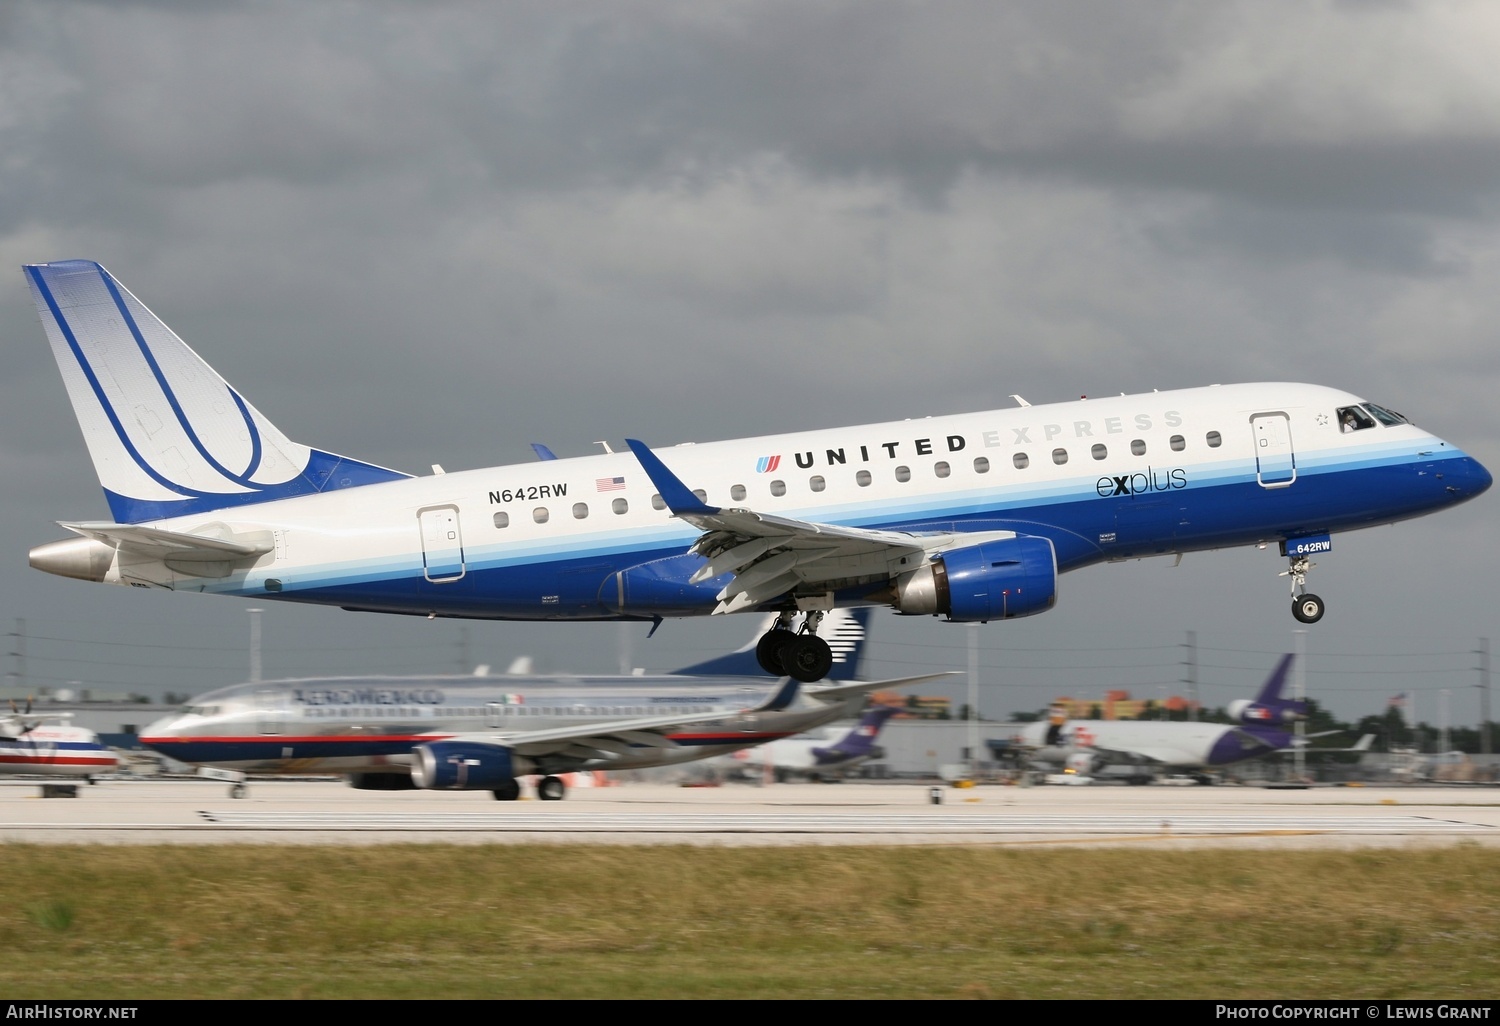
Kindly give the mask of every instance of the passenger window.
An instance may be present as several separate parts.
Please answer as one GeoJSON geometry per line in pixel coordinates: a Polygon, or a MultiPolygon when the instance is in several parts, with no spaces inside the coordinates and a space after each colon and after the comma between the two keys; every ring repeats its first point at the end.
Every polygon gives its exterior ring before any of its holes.
{"type": "Polygon", "coordinates": [[[825,490],[826,484],[825,478],[819,475],[814,475],[809,480],[810,489],[814,492],[821,492],[825,490]]]}
{"type": "Polygon", "coordinates": [[[1339,418],[1340,430],[1345,433],[1376,427],[1375,420],[1361,408],[1356,406],[1340,408],[1338,412],[1339,418]]]}
{"type": "Polygon", "coordinates": [[[899,482],[906,482],[910,480],[911,474],[909,467],[903,465],[895,467],[895,479],[899,482]]]}
{"type": "Polygon", "coordinates": [[[615,514],[622,515],[628,512],[628,503],[626,499],[622,498],[615,498],[612,502],[612,509],[615,514]]]}
{"type": "Polygon", "coordinates": [[[872,477],[869,471],[865,470],[859,470],[856,475],[856,483],[861,487],[868,487],[871,483],[872,477]]]}
{"type": "Polygon", "coordinates": [[[548,522],[550,514],[547,507],[538,507],[533,510],[533,518],[536,523],[541,524],[548,522]]]}
{"type": "Polygon", "coordinates": [[[1140,456],[1145,454],[1147,449],[1146,442],[1142,439],[1136,439],[1131,442],[1131,451],[1133,455],[1140,456]]]}
{"type": "Polygon", "coordinates": [[[1022,452],[1018,452],[1013,455],[1013,464],[1016,469],[1026,469],[1029,465],[1029,454],[1022,452]]]}
{"type": "Polygon", "coordinates": [[[1091,456],[1096,460],[1104,460],[1107,456],[1107,447],[1103,444],[1096,443],[1091,448],[1091,456]]]}
{"type": "Polygon", "coordinates": [[[944,461],[939,461],[934,466],[934,470],[935,476],[941,479],[949,477],[951,472],[950,465],[944,461]]]}
{"type": "Polygon", "coordinates": [[[496,512],[493,517],[494,527],[502,529],[508,527],[509,523],[509,515],[505,512],[496,512]]]}
{"type": "Polygon", "coordinates": [[[697,497],[699,501],[706,504],[707,500],[706,490],[700,489],[693,489],[692,493],[697,497]]]}
{"type": "Polygon", "coordinates": [[[780,480],[774,480],[770,482],[770,491],[772,495],[777,497],[784,496],[786,492],[786,486],[784,481],[780,480]]]}
{"type": "Polygon", "coordinates": [[[589,514],[589,510],[586,503],[581,502],[573,504],[572,513],[575,519],[585,519],[589,514]]]}
{"type": "Polygon", "coordinates": [[[732,486],[730,491],[732,500],[737,501],[743,501],[747,494],[745,486],[741,484],[736,484],[732,486]]]}
{"type": "Polygon", "coordinates": [[[666,509],[666,505],[660,494],[653,494],[651,500],[652,508],[659,511],[666,509]]]}
{"type": "Polygon", "coordinates": [[[976,473],[983,474],[988,473],[990,469],[990,461],[985,457],[976,457],[973,465],[976,473]]]}
{"type": "Polygon", "coordinates": [[[1183,451],[1185,448],[1185,440],[1183,436],[1179,435],[1172,435],[1169,441],[1170,447],[1173,451],[1183,451]]]}
{"type": "Polygon", "coordinates": [[[1206,443],[1211,448],[1219,447],[1222,443],[1222,435],[1217,431],[1209,431],[1206,436],[1206,443]]]}
{"type": "Polygon", "coordinates": [[[1062,448],[1053,449],[1052,456],[1053,460],[1056,465],[1065,465],[1068,461],[1068,453],[1066,449],[1062,448]]]}

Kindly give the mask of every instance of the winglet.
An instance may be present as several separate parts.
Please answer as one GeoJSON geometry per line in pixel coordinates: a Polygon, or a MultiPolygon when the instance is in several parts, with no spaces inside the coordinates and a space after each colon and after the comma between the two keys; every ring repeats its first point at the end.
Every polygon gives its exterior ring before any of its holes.
{"type": "Polygon", "coordinates": [[[774,694],[753,711],[758,712],[777,712],[785,710],[796,700],[800,684],[795,678],[787,677],[782,680],[780,687],[774,694]]]}
{"type": "Polygon", "coordinates": [[[539,460],[546,461],[551,461],[559,459],[546,445],[534,442],[530,444],[539,460]]]}
{"type": "Polygon", "coordinates": [[[712,515],[720,511],[719,507],[709,506],[700,499],[678,478],[673,474],[643,442],[633,439],[626,439],[627,444],[635,455],[655,487],[673,514],[680,516],[687,514],[712,515]]]}

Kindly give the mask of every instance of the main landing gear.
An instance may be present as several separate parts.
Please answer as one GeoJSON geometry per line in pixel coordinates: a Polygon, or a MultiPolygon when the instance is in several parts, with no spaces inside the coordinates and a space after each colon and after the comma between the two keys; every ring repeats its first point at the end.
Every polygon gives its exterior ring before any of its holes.
{"type": "Polygon", "coordinates": [[[803,683],[811,683],[823,679],[832,668],[833,660],[830,646],[815,633],[824,615],[820,609],[806,612],[801,628],[793,631],[792,624],[797,612],[787,611],[781,613],[773,628],[761,637],[756,650],[757,661],[766,672],[778,676],[790,676],[803,683]]]}
{"type": "Polygon", "coordinates": [[[1317,595],[1305,592],[1307,573],[1316,565],[1305,556],[1291,557],[1289,569],[1278,576],[1291,577],[1292,612],[1295,619],[1302,623],[1309,624],[1318,622],[1324,616],[1325,608],[1323,600],[1317,595]]]}
{"type": "MultiPolygon", "coordinates": [[[[555,801],[564,799],[566,791],[566,785],[562,779],[556,776],[547,775],[541,778],[536,785],[537,799],[544,801],[555,801]]],[[[521,795],[521,786],[518,780],[511,778],[492,790],[495,801],[518,801],[521,795]]]]}

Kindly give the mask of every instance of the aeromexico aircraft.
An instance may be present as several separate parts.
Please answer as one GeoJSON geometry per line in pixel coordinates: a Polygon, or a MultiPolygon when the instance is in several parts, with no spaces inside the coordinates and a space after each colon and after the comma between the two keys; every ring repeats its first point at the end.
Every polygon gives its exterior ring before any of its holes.
{"type": "MultiPolygon", "coordinates": [[[[1298,736],[1292,726],[1308,716],[1308,704],[1302,700],[1284,698],[1283,691],[1294,656],[1286,654],[1254,698],[1232,701],[1226,712],[1237,721],[1231,725],[1214,723],[1116,720],[1069,720],[1062,706],[1055,706],[1047,720],[1029,724],[1012,740],[1012,750],[1019,752],[1034,768],[1065,769],[1087,776],[1111,771],[1142,783],[1161,771],[1196,772],[1205,783],[1209,779],[1202,772],[1296,748],[1318,734],[1298,736]]],[[[1363,750],[1374,738],[1368,735],[1352,750],[1363,750]]]]}
{"type": "Polygon", "coordinates": [[[31,565],[55,574],[94,581],[430,616],[531,620],[660,619],[755,610],[781,614],[758,651],[764,669],[814,682],[826,673],[831,653],[816,631],[829,608],[877,604],[957,622],[1002,620],[1052,609],[1061,573],[1103,561],[1247,545],[1277,544],[1288,559],[1295,617],[1318,621],[1325,604],[1305,589],[1311,555],[1329,551],[1336,533],[1422,516],[1472,498],[1491,486],[1491,475],[1476,460],[1389,410],[1337,389],[1296,383],[1238,384],[1032,406],[1015,396],[1016,408],[656,449],[631,441],[631,450],[419,478],[290,441],[97,263],[74,259],[24,269],[107,498],[112,520],[63,523],[78,537],[33,548],[31,565]]]}
{"type": "MultiPolygon", "coordinates": [[[[946,676],[938,673],[881,682],[828,683],[805,688],[790,678],[765,678],[749,648],[668,674],[620,676],[497,676],[320,678],[239,684],[196,697],[184,709],[147,727],[140,737],[143,744],[178,761],[237,774],[344,774],[356,788],[379,790],[431,789],[492,791],[497,800],[515,800],[521,793],[520,777],[537,775],[536,792],[542,800],[561,800],[566,788],[560,774],[579,771],[654,768],[710,758],[795,735],[845,716],[849,705],[873,691],[906,686],[946,676]]],[[[837,610],[825,622],[839,654],[829,677],[851,682],[858,671],[868,610],[837,610]]],[[[246,794],[242,778],[230,790],[235,798],[246,794]]]]}

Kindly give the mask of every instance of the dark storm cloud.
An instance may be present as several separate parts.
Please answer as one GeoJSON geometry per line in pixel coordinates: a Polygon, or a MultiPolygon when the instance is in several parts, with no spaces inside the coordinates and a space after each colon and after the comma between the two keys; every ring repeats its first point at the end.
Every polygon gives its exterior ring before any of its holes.
{"type": "MultiPolygon", "coordinates": [[[[18,605],[69,595],[108,611],[142,606],[30,573],[19,554],[50,536],[47,519],[100,515],[99,495],[16,264],[74,256],[101,260],[291,436],[406,470],[526,461],[533,439],[574,454],[629,433],[662,443],[990,408],[1019,392],[1033,401],[1245,379],[1300,379],[1341,385],[1404,410],[1493,463],[1500,462],[1496,217],[1500,16],[1481,3],[551,3],[12,3],[0,9],[0,257],[0,320],[8,365],[0,381],[0,465],[8,479],[2,591],[18,605]]],[[[1231,588],[1214,575],[1250,559],[1183,571],[1148,618],[1135,592],[1160,580],[1117,567],[1067,580],[1063,608],[1006,636],[1066,645],[1070,629],[1152,630],[1217,608],[1234,630],[1285,632],[1285,611],[1273,558],[1231,588]]],[[[1355,536],[1370,569],[1331,568],[1354,594],[1375,595],[1390,578],[1454,588],[1410,529],[1355,536]]],[[[1406,595],[1397,605],[1481,630],[1482,585],[1468,581],[1440,611],[1406,595]]],[[[1485,534],[1458,513],[1450,533],[1491,567],[1485,534]]],[[[330,613],[326,631],[401,630],[330,613]]],[[[242,615],[182,598],[198,618],[242,615]]]]}

